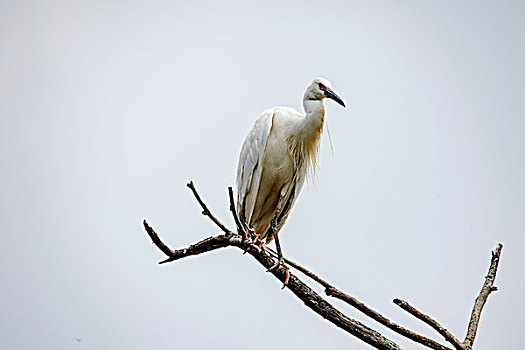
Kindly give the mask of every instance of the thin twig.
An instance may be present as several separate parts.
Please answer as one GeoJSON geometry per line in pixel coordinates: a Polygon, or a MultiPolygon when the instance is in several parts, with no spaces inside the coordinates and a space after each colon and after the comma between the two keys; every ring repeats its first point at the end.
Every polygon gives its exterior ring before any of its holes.
{"type": "Polygon", "coordinates": [[[496,276],[496,274],[500,258],[501,252],[503,246],[500,242],[496,247],[495,251],[492,252],[491,263],[482,288],[478,296],[475,301],[472,312],[466,336],[463,344],[469,349],[471,349],[474,342],[482,310],[487,299],[491,292],[497,291],[497,287],[493,286],[496,276]]]}
{"type": "Polygon", "coordinates": [[[433,328],[449,342],[458,350],[463,350],[464,348],[463,344],[446,329],[442,326],[435,320],[429,316],[421,312],[407,302],[403,300],[397,298],[393,300],[394,303],[417,318],[421,320],[433,328]]]}
{"type": "Polygon", "coordinates": [[[160,239],[157,234],[153,229],[153,228],[149,226],[145,219],[144,218],[143,223],[145,229],[154,244],[165,254],[170,257],[171,256],[175,255],[175,252],[173,251],[166,245],[160,239]]]}
{"type": "Polygon", "coordinates": [[[245,238],[246,238],[246,233],[243,226],[241,224],[236,211],[235,206],[232,187],[228,187],[229,197],[230,206],[229,208],[232,213],[237,229],[238,233],[245,238]]]}
{"type": "Polygon", "coordinates": [[[190,181],[187,185],[192,191],[195,197],[203,209],[202,214],[209,217],[223,232],[228,233],[232,233],[231,231],[226,228],[224,224],[217,219],[209,210],[206,205],[202,200],[199,195],[193,183],[193,181],[190,181]]]}
{"type": "MultiPolygon", "coordinates": [[[[424,345],[432,349],[441,350],[451,350],[451,349],[431,339],[418,334],[393,322],[369,307],[355,298],[341,291],[309,270],[295,262],[284,257],[285,262],[320,284],[325,288],[326,295],[342,300],[376,321],[401,335],[416,342],[424,345]]],[[[272,253],[275,257],[277,254],[270,248],[265,246],[265,249],[272,253]]]]}

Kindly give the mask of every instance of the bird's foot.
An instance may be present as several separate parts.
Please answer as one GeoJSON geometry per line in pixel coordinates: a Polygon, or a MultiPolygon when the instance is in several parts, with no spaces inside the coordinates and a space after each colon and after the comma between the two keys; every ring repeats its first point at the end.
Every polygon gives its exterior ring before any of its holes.
{"type": "Polygon", "coordinates": [[[252,243],[258,246],[258,247],[260,250],[264,243],[262,239],[261,238],[260,234],[254,233],[256,232],[252,229],[250,229],[249,232],[251,232],[251,236],[249,237],[253,237],[253,241],[252,243]]]}
{"type": "Polygon", "coordinates": [[[281,258],[279,258],[277,262],[271,267],[266,271],[268,272],[276,268],[280,265],[284,268],[285,268],[286,273],[286,277],[282,287],[281,289],[284,289],[287,285],[289,281],[290,277],[289,267],[285,264],[283,259],[281,258]]]}
{"type": "Polygon", "coordinates": [[[254,229],[250,226],[248,229],[246,235],[247,233],[247,238],[252,239],[256,238],[257,236],[254,229]]]}
{"type": "Polygon", "coordinates": [[[254,230],[253,229],[249,229],[247,233],[247,234],[251,241],[253,239],[250,243],[245,249],[243,253],[243,255],[249,250],[251,249],[251,244],[253,244],[257,245],[260,250],[261,248],[264,243],[264,241],[260,239],[260,235],[256,234],[254,230]]]}
{"type": "Polygon", "coordinates": [[[256,244],[257,245],[259,249],[261,249],[264,243],[264,241],[260,239],[260,236],[256,236],[255,241],[254,239],[254,244],[256,244]]]}

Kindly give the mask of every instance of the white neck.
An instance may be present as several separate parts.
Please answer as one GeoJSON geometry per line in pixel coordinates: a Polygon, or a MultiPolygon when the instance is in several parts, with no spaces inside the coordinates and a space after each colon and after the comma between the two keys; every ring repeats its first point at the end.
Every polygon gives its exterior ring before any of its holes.
{"type": "Polygon", "coordinates": [[[315,165],[319,146],[320,136],[322,131],[324,119],[324,106],[322,100],[312,100],[304,99],[303,105],[306,113],[305,117],[300,119],[293,129],[293,133],[290,135],[289,142],[293,156],[299,166],[305,166],[309,171],[313,172],[315,165]]]}
{"type": "Polygon", "coordinates": [[[305,138],[304,142],[312,142],[318,138],[322,129],[324,121],[325,110],[324,105],[322,100],[311,100],[305,99],[303,102],[303,106],[306,113],[305,117],[301,121],[301,135],[305,138]]]}

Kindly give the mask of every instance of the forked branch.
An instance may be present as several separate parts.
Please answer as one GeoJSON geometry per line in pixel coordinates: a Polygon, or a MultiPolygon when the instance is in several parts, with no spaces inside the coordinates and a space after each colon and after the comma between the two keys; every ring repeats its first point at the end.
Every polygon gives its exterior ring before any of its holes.
{"type": "MultiPolygon", "coordinates": [[[[232,232],[219,220],[213,215],[199,195],[193,182],[187,184],[202,208],[202,214],[209,217],[224,233],[220,235],[209,237],[182,249],[173,250],[166,245],[144,219],[144,226],[153,243],[168,257],[159,263],[171,262],[188,256],[201,254],[210,251],[231,246],[239,248],[250,255],[267,269],[274,265],[275,252],[268,248],[261,249],[253,243],[236,215],[232,188],[228,188],[230,209],[237,228],[237,233],[232,232]]],[[[378,332],[347,316],[334,307],[309,287],[294,274],[290,274],[290,279],[286,287],[301,300],[305,305],[330,322],[374,347],[378,349],[401,349],[398,345],[378,332]]],[[[465,341],[461,342],[443,327],[430,317],[420,312],[406,302],[396,298],[394,302],[431,326],[457,349],[464,350],[470,350],[474,341],[482,309],[490,293],[498,289],[493,286],[495,278],[502,246],[500,243],[493,254],[490,268],[479,296],[476,300],[472,313],[465,341]]],[[[355,298],[341,291],[307,269],[289,259],[285,259],[286,263],[305,274],[324,287],[327,295],[342,300],[376,321],[397,333],[429,348],[439,350],[452,350],[435,341],[407,329],[391,321],[355,298]]],[[[284,283],[286,276],[286,270],[280,266],[270,271],[274,277],[284,283]]]]}
{"type": "Polygon", "coordinates": [[[407,302],[399,299],[394,299],[393,302],[412,315],[426,323],[434,329],[457,349],[460,350],[471,350],[476,334],[480,319],[482,309],[490,293],[498,290],[497,287],[493,286],[495,279],[502,248],[502,244],[500,242],[492,253],[491,262],[487,276],[485,276],[485,281],[479,294],[474,304],[465,340],[462,342],[452,335],[453,334],[429,316],[416,309],[407,302]]]}

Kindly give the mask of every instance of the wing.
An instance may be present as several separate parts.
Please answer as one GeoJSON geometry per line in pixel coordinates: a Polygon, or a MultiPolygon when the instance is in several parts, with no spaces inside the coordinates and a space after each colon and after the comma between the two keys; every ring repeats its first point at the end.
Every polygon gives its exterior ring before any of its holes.
{"type": "Polygon", "coordinates": [[[237,213],[241,222],[247,225],[250,223],[254,208],[262,170],[262,164],[267,141],[272,125],[274,109],[269,109],[257,118],[253,127],[245,138],[240,154],[237,171],[237,213]]]}

